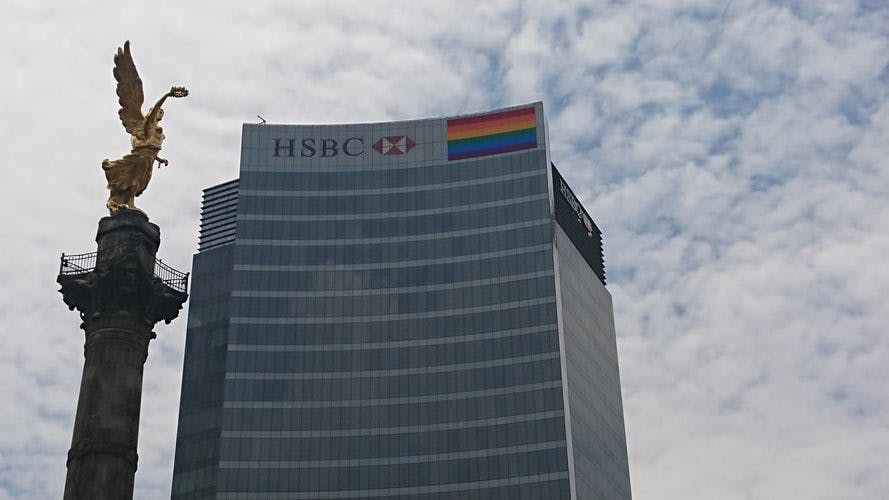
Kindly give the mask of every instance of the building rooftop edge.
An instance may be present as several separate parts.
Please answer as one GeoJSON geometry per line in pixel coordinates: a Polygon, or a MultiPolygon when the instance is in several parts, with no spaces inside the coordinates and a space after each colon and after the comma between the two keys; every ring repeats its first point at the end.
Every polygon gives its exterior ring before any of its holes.
{"type": "Polygon", "coordinates": [[[366,122],[334,123],[243,123],[242,127],[249,127],[292,126],[301,127],[305,126],[320,127],[366,126],[379,125],[386,125],[434,120],[452,119],[475,116],[522,108],[540,105],[541,109],[543,105],[542,100],[499,108],[454,115],[447,115],[411,119],[384,121],[366,122]]]}

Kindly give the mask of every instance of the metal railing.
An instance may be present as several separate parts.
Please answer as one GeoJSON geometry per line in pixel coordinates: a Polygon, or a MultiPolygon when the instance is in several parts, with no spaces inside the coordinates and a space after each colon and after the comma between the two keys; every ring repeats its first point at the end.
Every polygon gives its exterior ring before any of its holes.
{"type": "Polygon", "coordinates": [[[69,275],[82,274],[90,272],[94,269],[96,264],[97,252],[79,254],[69,254],[62,253],[61,258],[59,275],[69,275]]]}
{"type": "MultiPolygon", "coordinates": [[[[59,275],[70,275],[85,274],[91,272],[95,269],[97,256],[97,252],[79,254],[61,254],[59,275]]],[[[189,273],[179,271],[166,264],[161,259],[155,259],[155,266],[153,272],[154,277],[160,280],[165,285],[176,291],[183,293],[187,293],[189,273]]]]}
{"type": "Polygon", "coordinates": [[[179,271],[167,265],[160,259],[156,259],[155,262],[154,276],[158,278],[166,285],[176,291],[183,293],[187,293],[189,273],[179,271]]]}

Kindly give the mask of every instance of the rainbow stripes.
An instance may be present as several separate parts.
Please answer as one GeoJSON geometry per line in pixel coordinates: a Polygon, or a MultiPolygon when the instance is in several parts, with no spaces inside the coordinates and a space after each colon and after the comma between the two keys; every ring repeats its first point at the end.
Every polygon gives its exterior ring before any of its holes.
{"type": "Polygon", "coordinates": [[[533,148],[537,147],[536,132],[536,118],[534,106],[530,107],[464,118],[452,119],[447,120],[448,160],[458,160],[533,148]]]}

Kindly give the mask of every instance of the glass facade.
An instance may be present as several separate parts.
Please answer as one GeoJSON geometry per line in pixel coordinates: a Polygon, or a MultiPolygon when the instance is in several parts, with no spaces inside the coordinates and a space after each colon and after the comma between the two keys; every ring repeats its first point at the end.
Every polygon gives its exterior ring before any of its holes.
{"type": "MultiPolygon", "coordinates": [[[[207,208],[208,200],[231,207],[206,193],[201,248],[195,263],[172,498],[267,499],[302,498],[547,499],[596,498],[600,490],[578,487],[579,466],[604,467],[593,448],[603,443],[622,449],[623,462],[601,473],[620,477],[606,491],[630,495],[611,309],[596,309],[611,326],[610,350],[592,354],[607,357],[607,377],[593,379],[593,385],[618,384],[605,390],[621,419],[585,429],[588,412],[571,413],[570,404],[588,401],[571,392],[588,390],[570,383],[575,370],[597,377],[565,359],[565,342],[592,333],[564,320],[572,314],[560,303],[566,283],[556,271],[578,263],[560,264],[551,171],[546,146],[541,103],[477,117],[334,126],[244,125],[240,180],[210,189],[237,194],[236,208],[207,208]],[[572,446],[571,428],[595,437],[572,446]],[[524,127],[520,143],[509,127],[524,127]]],[[[600,277],[580,258],[580,262],[605,295],[600,277]]]]}

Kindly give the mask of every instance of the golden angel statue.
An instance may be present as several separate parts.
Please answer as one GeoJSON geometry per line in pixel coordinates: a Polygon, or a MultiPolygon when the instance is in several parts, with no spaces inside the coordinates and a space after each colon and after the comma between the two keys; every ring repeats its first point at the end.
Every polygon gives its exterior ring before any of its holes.
{"type": "Polygon", "coordinates": [[[164,136],[162,129],[158,124],[163,117],[162,105],[168,97],[184,97],[189,94],[185,87],[173,87],[150,108],[147,115],[142,114],[142,106],[144,99],[142,82],[138,74],[130,52],[129,41],[126,41],[123,48],[119,48],[114,58],[114,76],[117,82],[117,93],[120,106],[119,117],[126,131],[131,134],[132,151],[119,160],[103,160],[102,165],[107,181],[110,195],[106,205],[112,215],[120,208],[139,210],[134,203],[134,199],[144,191],[150,180],[155,160],[158,164],[168,165],[168,161],[159,156],[164,136]]]}

